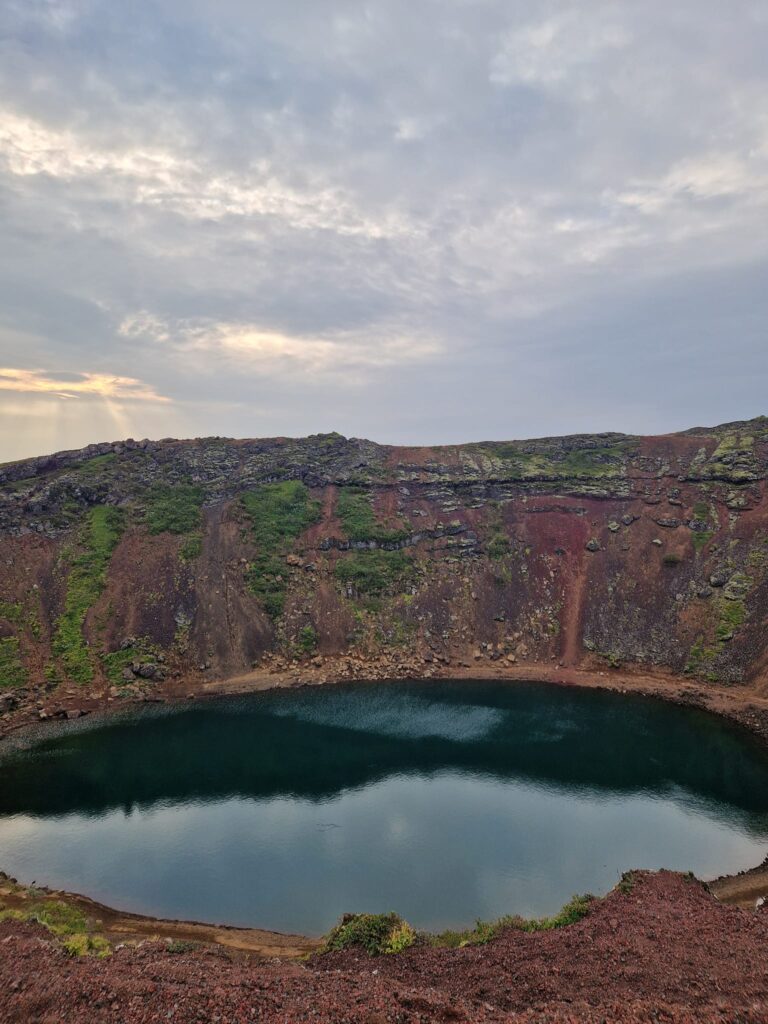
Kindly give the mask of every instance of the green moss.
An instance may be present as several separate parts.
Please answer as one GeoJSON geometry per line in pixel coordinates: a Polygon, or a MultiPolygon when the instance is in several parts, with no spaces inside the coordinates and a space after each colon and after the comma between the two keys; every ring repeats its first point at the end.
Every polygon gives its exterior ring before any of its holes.
{"type": "Polygon", "coordinates": [[[715,682],[718,676],[714,668],[714,664],[720,651],[714,648],[706,646],[703,637],[699,636],[692,646],[684,669],[685,673],[708,679],[715,682]]]}
{"type": "Polygon", "coordinates": [[[731,600],[721,598],[716,603],[719,619],[715,630],[717,640],[723,642],[729,639],[744,623],[746,619],[746,607],[741,599],[731,600]]]}
{"type": "Polygon", "coordinates": [[[513,442],[478,446],[467,446],[466,450],[483,458],[503,462],[505,473],[512,478],[527,479],[615,478],[623,475],[627,458],[636,450],[637,444],[633,439],[629,439],[610,445],[564,451],[553,448],[543,451],[530,451],[513,442]]]}
{"type": "Polygon", "coordinates": [[[117,457],[115,453],[107,453],[102,455],[96,456],[80,464],[74,468],[81,473],[85,475],[93,475],[109,467],[115,462],[117,457]]]}
{"type": "Polygon", "coordinates": [[[509,554],[511,547],[508,537],[502,533],[495,533],[488,542],[486,548],[489,557],[494,560],[499,560],[509,554]]]}
{"type": "Polygon", "coordinates": [[[306,625],[298,633],[296,644],[299,652],[305,655],[311,654],[316,650],[318,642],[318,636],[317,632],[312,625],[306,625]]]}
{"type": "Polygon", "coordinates": [[[151,488],[147,493],[146,523],[151,534],[166,532],[177,534],[191,533],[200,526],[200,512],[204,496],[203,491],[200,487],[189,485],[180,485],[170,486],[164,485],[151,488]]]}
{"type": "Polygon", "coordinates": [[[298,537],[321,517],[321,504],[310,497],[307,487],[299,481],[285,481],[280,483],[267,484],[254,491],[246,492],[241,499],[242,505],[250,520],[253,538],[257,547],[257,553],[248,570],[248,585],[272,618],[278,618],[283,612],[287,582],[285,557],[298,537]]]}
{"type": "Polygon", "coordinates": [[[363,488],[353,487],[345,487],[339,491],[336,506],[336,513],[348,538],[352,541],[375,541],[379,543],[395,543],[409,536],[409,531],[404,528],[390,528],[380,522],[374,512],[371,493],[363,488]]]}
{"type": "Polygon", "coordinates": [[[202,535],[198,532],[194,532],[187,537],[183,542],[180,548],[179,554],[182,562],[187,563],[191,562],[200,556],[202,549],[202,535]]]}
{"type": "Polygon", "coordinates": [[[336,565],[335,571],[336,577],[343,583],[352,585],[360,595],[378,595],[403,585],[413,570],[414,559],[400,551],[369,550],[351,552],[340,558],[336,565]]]}
{"type": "Polygon", "coordinates": [[[101,658],[104,671],[106,676],[113,685],[124,685],[126,681],[121,673],[134,662],[153,662],[157,660],[159,649],[147,638],[140,638],[129,647],[112,652],[102,654],[101,658]]]}
{"type": "Polygon", "coordinates": [[[702,531],[692,531],[692,542],[696,552],[701,551],[712,538],[714,534],[713,531],[708,530],[702,531]]]}
{"type": "Polygon", "coordinates": [[[83,624],[88,610],[99,597],[104,587],[106,573],[112,553],[124,529],[124,517],[121,511],[113,507],[99,506],[90,510],[79,538],[81,552],[73,557],[68,580],[63,614],[58,619],[53,640],[53,652],[61,661],[67,677],[80,684],[86,684],[94,678],[91,656],[82,631],[83,624]]]}
{"type": "Polygon", "coordinates": [[[27,681],[27,673],[21,660],[19,642],[16,637],[5,637],[0,639],[0,690],[10,688],[17,688],[25,685],[27,681]]]}
{"type": "Polygon", "coordinates": [[[625,871],[622,875],[620,880],[616,887],[618,891],[625,895],[629,895],[633,890],[637,880],[637,874],[633,871],[625,871]]]}
{"type": "Polygon", "coordinates": [[[756,464],[754,456],[754,436],[745,434],[731,433],[723,437],[703,468],[711,476],[724,477],[737,483],[755,479],[756,464]]]}
{"type": "Polygon", "coordinates": [[[23,618],[23,608],[20,602],[12,602],[0,601],[0,619],[4,619],[11,624],[16,625],[20,625],[23,618]]]}

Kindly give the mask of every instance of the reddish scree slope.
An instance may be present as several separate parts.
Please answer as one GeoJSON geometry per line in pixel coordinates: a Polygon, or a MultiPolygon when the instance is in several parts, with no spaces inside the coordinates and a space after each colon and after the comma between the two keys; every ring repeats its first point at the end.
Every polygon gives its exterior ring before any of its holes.
{"type": "Polygon", "coordinates": [[[429,1021],[502,1022],[691,1022],[755,1024],[768,1020],[768,912],[754,913],[720,905],[701,884],[673,873],[639,874],[631,893],[612,892],[579,923],[556,931],[528,934],[509,930],[488,945],[454,950],[416,949],[398,955],[373,958],[353,951],[313,958],[304,964],[231,958],[218,949],[172,954],[155,944],[118,949],[110,959],[68,958],[36,926],[0,924],[0,1021],[30,1024],[83,1021],[93,1024],[146,1024],[157,1021],[281,1024],[304,1021],[414,1024],[429,1021]]]}

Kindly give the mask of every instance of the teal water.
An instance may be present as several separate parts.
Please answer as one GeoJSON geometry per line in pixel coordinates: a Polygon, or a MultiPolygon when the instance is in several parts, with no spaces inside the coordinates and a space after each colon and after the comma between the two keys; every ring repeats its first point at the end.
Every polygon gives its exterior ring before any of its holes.
{"type": "Polygon", "coordinates": [[[0,868],[21,879],[82,892],[118,908],[163,916],[320,934],[346,910],[398,911],[416,926],[437,929],[510,913],[551,914],[576,891],[606,892],[631,867],[691,869],[703,878],[752,866],[768,854],[768,756],[753,738],[711,715],[632,696],[535,684],[413,682],[304,689],[192,704],[182,710],[153,709],[50,735],[26,749],[0,751],[0,868]]]}

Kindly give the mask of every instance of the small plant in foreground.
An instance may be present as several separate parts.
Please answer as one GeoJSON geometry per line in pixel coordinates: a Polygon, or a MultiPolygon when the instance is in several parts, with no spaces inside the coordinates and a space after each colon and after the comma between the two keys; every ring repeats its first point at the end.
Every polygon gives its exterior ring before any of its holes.
{"type": "Polygon", "coordinates": [[[616,887],[622,894],[627,895],[631,893],[637,881],[637,876],[635,872],[630,870],[623,873],[619,882],[616,887]]]}
{"type": "Polygon", "coordinates": [[[342,950],[354,947],[361,947],[371,955],[398,953],[412,946],[416,940],[416,933],[407,922],[394,913],[386,914],[346,914],[328,935],[324,949],[325,952],[342,950]]]}
{"type": "Polygon", "coordinates": [[[193,942],[182,940],[174,940],[167,943],[166,950],[168,953],[175,954],[182,954],[190,952],[196,948],[196,944],[193,942]]]}

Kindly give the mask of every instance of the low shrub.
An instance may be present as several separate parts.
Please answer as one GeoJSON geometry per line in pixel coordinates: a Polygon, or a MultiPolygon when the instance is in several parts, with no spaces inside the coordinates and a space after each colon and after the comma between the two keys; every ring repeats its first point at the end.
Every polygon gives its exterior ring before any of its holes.
{"type": "Polygon", "coordinates": [[[416,933],[407,922],[394,913],[386,914],[346,914],[327,936],[324,952],[342,950],[355,947],[363,948],[371,955],[389,954],[401,952],[413,945],[416,940],[416,933]]]}

